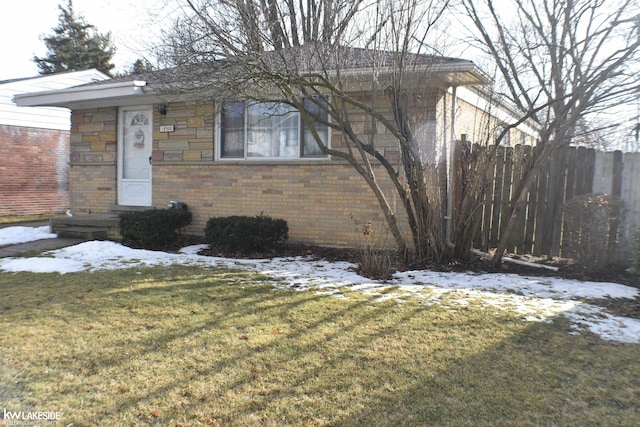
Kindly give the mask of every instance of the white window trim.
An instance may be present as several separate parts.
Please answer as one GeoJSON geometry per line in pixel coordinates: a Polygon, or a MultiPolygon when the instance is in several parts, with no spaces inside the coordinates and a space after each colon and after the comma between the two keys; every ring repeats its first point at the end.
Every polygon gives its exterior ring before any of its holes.
{"type": "MultiPolygon", "coordinates": [[[[290,157],[248,157],[247,126],[248,116],[245,105],[244,126],[243,157],[221,157],[222,131],[222,119],[221,121],[222,109],[216,113],[214,138],[215,136],[215,161],[235,163],[233,162],[241,162],[283,163],[292,162],[317,162],[330,160],[331,155],[304,156],[290,157]]],[[[304,144],[303,137],[303,121],[300,114],[298,114],[298,139],[300,145],[304,144]]],[[[331,148],[331,127],[327,127],[327,146],[331,148]]],[[[250,102],[246,100],[238,100],[237,102],[250,102]]],[[[302,147],[299,147],[299,154],[302,147]]]]}

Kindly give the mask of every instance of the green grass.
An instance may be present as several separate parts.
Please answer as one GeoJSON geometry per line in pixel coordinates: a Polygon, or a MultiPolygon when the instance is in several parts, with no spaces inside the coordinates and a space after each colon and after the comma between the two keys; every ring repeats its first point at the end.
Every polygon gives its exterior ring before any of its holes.
{"type": "Polygon", "coordinates": [[[6,215],[0,216],[0,224],[17,223],[21,222],[34,221],[48,220],[52,217],[58,215],[50,214],[35,214],[33,215],[6,215]]]}
{"type": "Polygon", "coordinates": [[[363,294],[349,291],[348,298],[337,298],[309,292],[274,290],[265,277],[246,272],[175,266],[171,267],[67,274],[0,273],[0,409],[63,412],[62,425],[86,426],[203,425],[240,426],[418,426],[637,425],[640,419],[640,346],[605,342],[587,332],[572,336],[568,322],[560,318],[550,323],[524,323],[517,314],[472,305],[460,308],[423,304],[418,300],[377,302],[363,294]]]}

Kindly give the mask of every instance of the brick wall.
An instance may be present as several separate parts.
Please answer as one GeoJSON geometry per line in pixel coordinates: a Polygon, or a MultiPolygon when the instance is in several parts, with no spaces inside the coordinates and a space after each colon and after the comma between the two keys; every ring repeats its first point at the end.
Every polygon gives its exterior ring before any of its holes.
{"type": "MultiPolygon", "coordinates": [[[[164,207],[172,200],[186,202],[194,215],[194,223],[187,232],[202,235],[207,220],[214,216],[263,214],[288,220],[291,240],[330,244],[349,245],[362,243],[362,236],[356,230],[355,221],[362,224],[370,220],[381,231],[384,221],[376,200],[366,183],[350,166],[338,161],[250,162],[214,162],[214,106],[191,103],[170,103],[165,116],[161,116],[154,105],[153,178],[153,206],[164,207]],[[173,125],[176,129],[170,133],[159,132],[160,125],[173,125]]],[[[71,203],[75,213],[105,213],[117,200],[117,108],[73,111],[71,147],[71,203]]],[[[334,134],[332,140],[333,147],[340,147],[340,135],[334,134]]],[[[393,193],[389,191],[389,197],[393,201],[393,193]]]]}
{"type": "MultiPolygon", "coordinates": [[[[290,230],[290,240],[339,245],[359,245],[363,243],[361,234],[356,229],[355,220],[361,225],[371,220],[383,239],[384,220],[376,199],[366,183],[350,165],[327,162],[312,164],[229,164],[219,163],[207,165],[163,165],[154,167],[154,204],[162,206],[171,200],[185,201],[194,215],[194,222],[189,232],[202,235],[207,219],[214,216],[245,215],[252,216],[262,214],[287,220],[290,230]]],[[[389,199],[393,202],[393,193],[388,193],[389,199]]],[[[388,236],[389,243],[393,244],[392,237],[388,236]]]]}
{"type": "Polygon", "coordinates": [[[20,215],[64,212],[69,206],[69,171],[68,167],[69,145],[69,132],[65,131],[0,125],[0,215],[20,215]]]}
{"type": "Polygon", "coordinates": [[[92,165],[84,164],[72,164],[70,172],[71,205],[74,213],[78,214],[93,213],[107,213],[111,205],[116,204],[116,178],[117,174],[115,162],[111,165],[107,164],[92,165]]]}
{"type": "Polygon", "coordinates": [[[115,204],[117,200],[117,121],[118,109],[114,107],[77,111],[72,112],[72,130],[70,146],[70,178],[71,202],[72,210],[77,214],[90,213],[106,213],[111,205],[115,204]]]}
{"type": "MultiPolygon", "coordinates": [[[[153,207],[165,207],[172,200],[186,202],[194,215],[194,223],[187,232],[202,235],[207,219],[214,216],[263,214],[288,220],[291,240],[326,244],[353,245],[362,244],[362,235],[356,230],[355,221],[362,224],[370,220],[379,231],[384,227],[384,220],[376,198],[362,177],[349,165],[338,159],[306,161],[243,161],[231,162],[215,161],[215,112],[212,105],[187,102],[168,103],[166,115],[161,116],[153,105],[153,207]],[[174,125],[174,132],[160,132],[160,126],[174,125]]],[[[71,158],[71,174],[72,206],[76,213],[90,212],[105,213],[117,200],[117,107],[74,111],[72,117],[71,158]]],[[[355,111],[348,111],[354,120],[354,128],[365,138],[374,133],[378,147],[384,149],[389,159],[399,160],[395,139],[380,124],[373,130],[369,117],[355,111]]],[[[430,105],[412,105],[418,112],[416,116],[426,123],[446,119],[446,108],[434,100],[430,105]]],[[[384,172],[380,170],[376,177],[386,191],[389,202],[401,218],[400,222],[406,231],[406,219],[384,172]]],[[[472,110],[460,117],[461,128],[468,124],[470,133],[477,135],[480,129],[477,112],[472,110]]],[[[333,131],[332,148],[344,149],[341,135],[333,131]]],[[[380,108],[390,113],[388,98],[377,99],[380,108]]],[[[422,134],[435,131],[427,126],[422,134]]],[[[363,102],[368,94],[362,92],[363,102]]],[[[432,93],[434,99],[443,100],[432,93]]]]}

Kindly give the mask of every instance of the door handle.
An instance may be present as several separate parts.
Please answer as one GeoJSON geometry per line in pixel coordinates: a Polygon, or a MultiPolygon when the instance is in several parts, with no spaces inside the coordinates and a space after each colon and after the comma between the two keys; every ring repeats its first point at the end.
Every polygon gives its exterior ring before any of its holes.
{"type": "Polygon", "coordinates": [[[149,156],[148,160],[150,165],[152,165],[152,156],[149,156]]]}

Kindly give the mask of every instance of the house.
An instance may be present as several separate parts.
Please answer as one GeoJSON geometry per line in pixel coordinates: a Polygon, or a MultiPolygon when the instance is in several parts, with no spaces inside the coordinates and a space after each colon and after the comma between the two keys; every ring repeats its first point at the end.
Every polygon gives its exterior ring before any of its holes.
{"type": "Polygon", "coordinates": [[[0,82],[0,150],[2,162],[0,166],[0,215],[12,215],[39,214],[65,211],[69,206],[69,188],[68,175],[70,111],[66,108],[50,107],[19,108],[13,101],[14,96],[26,93],[62,89],[109,78],[97,70],[86,70],[31,78],[17,79],[0,82]]]}
{"type": "MultiPolygon", "coordinates": [[[[242,98],[224,103],[205,90],[184,96],[167,88],[168,73],[161,73],[125,77],[74,87],[15,96],[17,104],[24,106],[64,107],[72,110],[70,167],[71,206],[77,217],[104,215],[131,208],[164,208],[172,201],[186,202],[195,219],[188,232],[202,235],[207,219],[217,216],[262,214],[288,220],[290,240],[333,245],[360,245],[363,239],[354,226],[354,221],[384,224],[384,219],[377,201],[367,184],[348,163],[334,156],[324,155],[314,142],[296,110],[276,103],[245,102],[242,98]]],[[[478,102],[478,93],[460,89],[490,83],[485,74],[470,61],[452,58],[429,57],[430,61],[415,67],[412,76],[418,83],[413,91],[416,135],[432,142],[424,154],[434,163],[447,157],[453,141],[465,134],[469,141],[479,136],[487,126],[481,125],[487,113],[478,102]]],[[[347,111],[353,118],[353,130],[362,135],[375,135],[376,142],[385,146],[385,154],[392,159],[397,155],[393,137],[360,111],[347,111]]],[[[348,77],[354,80],[347,85],[352,97],[371,102],[371,68],[361,54],[349,70],[348,77]]],[[[319,134],[332,149],[347,149],[341,134],[320,125],[319,134]]],[[[388,98],[380,97],[380,108],[392,116],[388,98]]],[[[384,181],[393,205],[394,190],[384,181]]],[[[383,80],[383,71],[376,78],[383,80]]]]}

